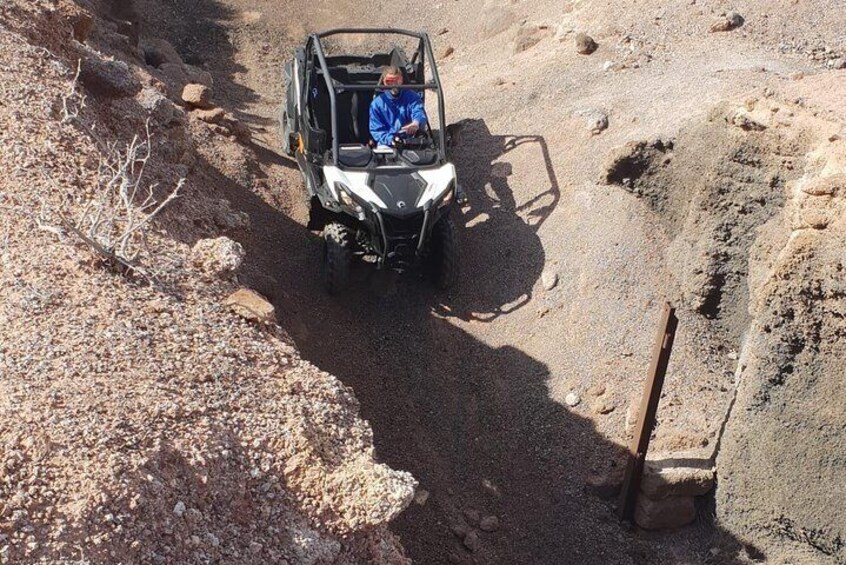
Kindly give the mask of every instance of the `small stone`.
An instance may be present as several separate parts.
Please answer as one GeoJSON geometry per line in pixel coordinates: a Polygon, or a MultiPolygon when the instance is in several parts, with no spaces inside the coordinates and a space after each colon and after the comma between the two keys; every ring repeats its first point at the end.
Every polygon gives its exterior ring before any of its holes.
{"type": "Polygon", "coordinates": [[[728,359],[734,361],[738,360],[738,354],[737,352],[732,350],[733,351],[729,351],[727,355],[728,359]]]}
{"type": "Polygon", "coordinates": [[[575,38],[575,44],[577,53],[584,55],[589,55],[596,51],[598,45],[593,38],[586,34],[579,32],[575,38]]]}
{"type": "Polygon", "coordinates": [[[248,320],[261,323],[273,323],[276,321],[275,308],[263,297],[251,289],[242,288],[232,294],[225,300],[224,304],[232,309],[237,314],[248,320]]]}
{"type": "Polygon", "coordinates": [[[443,60],[447,58],[453,54],[455,50],[453,49],[455,48],[450,45],[443,49],[440,55],[439,59],[443,60]]]}
{"type": "Polygon", "coordinates": [[[178,517],[182,517],[186,510],[186,506],[183,501],[178,501],[174,507],[173,512],[173,514],[177,516],[178,517]]]}
{"type": "Polygon", "coordinates": [[[196,535],[192,535],[189,539],[189,543],[193,546],[198,546],[201,542],[200,538],[196,535]]]}
{"type": "Polygon", "coordinates": [[[742,26],[745,21],[741,15],[735,12],[728,12],[726,15],[721,17],[710,26],[710,32],[725,32],[730,31],[742,26]]]}
{"type": "Polygon", "coordinates": [[[835,58],[837,59],[832,59],[827,62],[827,66],[832,69],[838,70],[842,69],[846,69],[846,58],[835,58]]]}
{"type": "Polygon", "coordinates": [[[463,513],[466,520],[469,525],[475,527],[479,524],[481,517],[480,512],[474,509],[465,509],[463,513]]]}
{"type": "Polygon", "coordinates": [[[428,491],[424,489],[418,489],[414,496],[415,503],[421,506],[425,505],[430,495],[428,491]]]}
{"type": "Polygon", "coordinates": [[[491,515],[485,517],[480,520],[479,528],[483,531],[488,532],[493,532],[499,529],[499,520],[497,516],[491,515]]]}
{"type": "Polygon", "coordinates": [[[499,488],[491,481],[487,479],[482,479],[482,487],[490,493],[495,496],[500,496],[501,494],[499,488]]]}
{"type": "Polygon", "coordinates": [[[211,109],[213,106],[211,99],[212,93],[210,88],[204,85],[198,84],[189,84],[184,87],[182,94],[182,100],[187,104],[194,107],[204,109],[211,109]]]}
{"type": "Polygon", "coordinates": [[[614,403],[609,400],[601,398],[598,398],[594,403],[592,408],[595,413],[603,415],[610,413],[614,411],[616,407],[614,403]]]}
{"type": "Polygon", "coordinates": [[[252,541],[254,542],[250,542],[249,547],[251,553],[256,554],[260,553],[262,551],[263,547],[264,546],[260,543],[256,542],[252,541]]]}
{"type": "Polygon", "coordinates": [[[612,69],[614,65],[613,61],[608,60],[604,62],[603,67],[603,71],[608,71],[612,69]]]}
{"type": "Polygon", "coordinates": [[[572,392],[567,394],[565,398],[565,402],[568,406],[573,407],[577,406],[581,401],[580,397],[576,392],[572,392]]]}
{"type": "Polygon", "coordinates": [[[587,390],[588,394],[592,396],[597,397],[604,395],[606,391],[605,385],[601,383],[593,383],[587,390]]]}
{"type": "Polygon", "coordinates": [[[451,529],[452,533],[458,538],[463,540],[464,538],[470,530],[468,526],[462,523],[452,526],[451,529]]]}
{"type": "Polygon", "coordinates": [[[220,541],[218,537],[212,533],[210,532],[205,534],[205,539],[207,543],[216,548],[220,545],[220,541]]]}
{"type": "Polygon", "coordinates": [[[542,284],[544,289],[548,291],[552,290],[558,283],[558,275],[555,271],[545,270],[542,274],[541,278],[542,284]]]}
{"type": "Polygon", "coordinates": [[[477,552],[480,548],[480,540],[477,532],[473,531],[469,531],[465,537],[464,536],[463,544],[469,551],[473,552],[477,552]]]}
{"type": "Polygon", "coordinates": [[[226,114],[224,110],[220,108],[214,108],[207,110],[198,110],[192,113],[191,115],[204,122],[214,124],[219,124],[223,123],[226,114]]]}

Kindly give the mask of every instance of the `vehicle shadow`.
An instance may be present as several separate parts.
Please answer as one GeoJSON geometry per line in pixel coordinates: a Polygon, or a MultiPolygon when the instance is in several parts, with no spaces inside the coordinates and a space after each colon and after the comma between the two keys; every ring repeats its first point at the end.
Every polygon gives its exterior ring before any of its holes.
{"type": "Polygon", "coordinates": [[[462,283],[435,309],[439,314],[468,320],[491,321],[528,304],[545,265],[545,253],[537,232],[560,202],[560,188],[545,139],[538,135],[494,135],[483,119],[461,121],[448,127],[451,144],[450,157],[456,166],[458,178],[470,201],[457,221],[463,225],[461,245],[462,283]],[[526,201],[517,201],[511,186],[516,174],[522,183],[524,176],[535,183],[527,192],[533,195],[526,201]]]}

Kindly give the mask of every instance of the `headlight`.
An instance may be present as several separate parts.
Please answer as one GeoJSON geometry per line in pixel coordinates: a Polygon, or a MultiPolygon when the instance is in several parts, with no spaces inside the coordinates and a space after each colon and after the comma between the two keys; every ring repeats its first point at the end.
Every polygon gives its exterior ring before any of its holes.
{"type": "Polygon", "coordinates": [[[362,213],[363,211],[362,207],[352,197],[350,189],[344,184],[336,181],[335,186],[341,204],[351,209],[357,213],[362,213]]]}

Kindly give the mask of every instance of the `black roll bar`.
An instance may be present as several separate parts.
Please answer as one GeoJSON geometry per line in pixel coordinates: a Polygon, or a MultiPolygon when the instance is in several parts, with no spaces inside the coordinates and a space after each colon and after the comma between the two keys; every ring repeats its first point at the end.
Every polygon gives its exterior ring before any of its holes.
{"type": "Polygon", "coordinates": [[[345,85],[337,83],[331,77],[321,42],[321,38],[342,34],[384,34],[402,35],[419,39],[422,43],[425,50],[425,55],[429,59],[434,83],[429,83],[422,85],[402,85],[397,88],[408,90],[435,90],[437,94],[439,119],[439,157],[445,160],[445,146],[446,142],[445,131],[445,109],[442,88],[438,71],[428,34],[393,28],[339,28],[311,35],[310,39],[314,44],[315,49],[329,94],[331,111],[331,123],[333,143],[332,152],[333,164],[337,165],[338,161],[339,147],[335,92],[346,90],[385,90],[384,86],[376,85],[345,85]]]}

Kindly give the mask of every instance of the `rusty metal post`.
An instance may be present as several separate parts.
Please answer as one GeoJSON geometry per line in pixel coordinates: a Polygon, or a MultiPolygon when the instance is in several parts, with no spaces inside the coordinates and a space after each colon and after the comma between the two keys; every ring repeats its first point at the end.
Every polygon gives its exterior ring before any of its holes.
{"type": "Polygon", "coordinates": [[[627,467],[620,497],[620,515],[623,520],[633,520],[644,464],[651,436],[655,423],[655,419],[678,322],[674,307],[665,303],[658,329],[651,362],[645,384],[634,435],[630,444],[627,467]]]}

